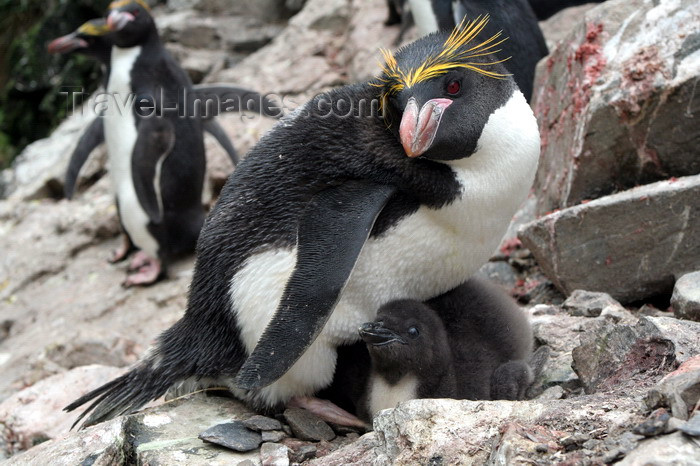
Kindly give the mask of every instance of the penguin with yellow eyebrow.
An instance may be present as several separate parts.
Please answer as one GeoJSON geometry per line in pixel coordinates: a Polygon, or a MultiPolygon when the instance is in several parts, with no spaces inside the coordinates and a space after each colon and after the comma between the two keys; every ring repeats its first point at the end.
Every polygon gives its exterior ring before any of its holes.
{"type": "MultiPolygon", "coordinates": [[[[86,22],[70,34],[55,39],[48,44],[48,52],[65,54],[78,53],[86,55],[100,62],[104,69],[103,86],[107,88],[109,80],[112,45],[110,29],[105,18],[98,18],[86,22]]],[[[245,109],[276,118],[280,116],[273,103],[256,92],[243,88],[226,85],[202,84],[193,86],[192,92],[187,94],[192,100],[209,95],[215,95],[217,101],[222,102],[227,98],[244,100],[247,104],[245,109]]],[[[84,132],[71,156],[64,185],[64,194],[69,200],[73,196],[79,172],[92,150],[104,141],[103,118],[96,118],[84,132]]],[[[240,159],[228,136],[223,129],[212,117],[202,119],[202,129],[214,136],[228,155],[233,164],[237,165],[240,159]]],[[[240,107],[236,106],[220,110],[231,111],[238,111],[240,107]]]]}
{"type": "Polygon", "coordinates": [[[254,408],[273,410],[291,404],[308,408],[332,422],[350,424],[360,422],[335,407],[311,398],[332,382],[338,346],[358,341],[357,327],[374,319],[380,306],[397,299],[427,300],[451,290],[467,280],[489,257],[505,232],[511,218],[530,190],[539,157],[539,134],[532,110],[497,56],[499,38],[479,37],[485,24],[482,19],[464,24],[452,33],[431,34],[387,56],[379,78],[322,93],[286,117],[260,140],[226,183],[200,234],[187,308],[183,318],[162,334],[151,351],[126,374],[87,394],[67,407],[68,411],[92,400],[85,425],[134,411],[172,388],[192,389],[211,384],[224,385],[254,408]]]}
{"type": "Polygon", "coordinates": [[[527,0],[406,0],[420,34],[426,34],[440,30],[451,30],[466,18],[470,20],[479,16],[490,15],[491,19],[484,31],[488,37],[500,31],[510,39],[501,45],[504,57],[511,57],[505,64],[506,69],[512,74],[516,83],[529,102],[532,93],[535,69],[539,60],[548,54],[546,43],[534,12],[527,0]]]}

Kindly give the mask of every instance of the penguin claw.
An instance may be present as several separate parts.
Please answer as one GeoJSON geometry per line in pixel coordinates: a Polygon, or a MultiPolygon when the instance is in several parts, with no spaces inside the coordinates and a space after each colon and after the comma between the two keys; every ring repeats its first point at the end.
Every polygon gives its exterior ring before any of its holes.
{"type": "Polygon", "coordinates": [[[111,255],[108,260],[111,263],[117,263],[127,258],[130,253],[134,250],[133,246],[127,235],[123,235],[122,244],[116,249],[112,251],[111,255]]]}
{"type": "Polygon", "coordinates": [[[146,261],[140,266],[136,272],[128,275],[122,284],[123,288],[128,288],[132,286],[145,286],[153,284],[163,277],[163,270],[161,261],[157,259],[146,256],[146,261]]]}
{"type": "Polygon", "coordinates": [[[147,255],[144,251],[138,251],[134,256],[131,261],[128,268],[129,272],[140,270],[144,266],[149,264],[153,259],[147,255]]]}
{"type": "Polygon", "coordinates": [[[298,396],[292,398],[287,405],[289,407],[297,407],[306,409],[325,421],[344,426],[358,427],[369,431],[369,425],[354,415],[346,411],[330,401],[308,396],[298,396]]]}

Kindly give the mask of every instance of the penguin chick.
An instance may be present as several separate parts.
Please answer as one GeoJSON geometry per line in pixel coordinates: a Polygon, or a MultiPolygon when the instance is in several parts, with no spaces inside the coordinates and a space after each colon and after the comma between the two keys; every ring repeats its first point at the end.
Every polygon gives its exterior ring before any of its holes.
{"type": "Polygon", "coordinates": [[[413,300],[402,300],[389,303],[380,308],[375,321],[363,324],[359,329],[359,333],[368,350],[371,360],[371,370],[365,394],[360,401],[359,416],[368,420],[380,410],[394,407],[401,401],[420,398],[453,398],[457,396],[455,373],[448,337],[443,323],[435,312],[423,303],[413,300]]]}
{"type": "MultiPolygon", "coordinates": [[[[393,301],[379,308],[376,321],[361,325],[359,332],[372,360],[365,392],[360,398],[358,412],[365,419],[371,419],[379,410],[394,407],[401,401],[419,398],[445,398],[482,400],[497,399],[518,400],[523,398],[534,377],[528,363],[532,351],[533,335],[526,315],[509,296],[496,286],[484,280],[473,278],[464,284],[426,303],[410,300],[393,301]]],[[[348,361],[339,361],[339,367],[349,371],[348,361]]],[[[344,387],[350,387],[346,378],[344,387]]]]}
{"type": "Polygon", "coordinates": [[[488,20],[482,18],[452,32],[429,35],[392,54],[385,51],[385,65],[379,78],[322,93],[285,118],[260,140],[228,180],[199,237],[196,262],[185,315],[161,336],[151,352],[128,373],[74,401],[69,411],[93,399],[86,425],[131,412],[174,387],[191,382],[223,384],[255,408],[274,409],[301,397],[309,397],[331,384],[339,346],[359,341],[358,326],[374,319],[380,306],[398,299],[425,301],[462,284],[488,259],[532,185],[541,143],[533,112],[492,51],[497,38],[478,38],[488,20]]]}

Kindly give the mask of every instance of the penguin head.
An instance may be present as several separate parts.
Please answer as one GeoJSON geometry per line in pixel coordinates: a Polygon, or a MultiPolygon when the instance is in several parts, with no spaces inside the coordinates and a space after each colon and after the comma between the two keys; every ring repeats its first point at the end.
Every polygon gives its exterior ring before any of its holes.
{"type": "Polygon", "coordinates": [[[382,49],[385,61],[382,74],[374,85],[380,88],[381,105],[388,128],[400,141],[408,158],[421,157],[437,160],[455,160],[470,156],[477,150],[477,142],[490,115],[508,100],[516,87],[514,82],[502,64],[503,60],[493,55],[499,51],[497,46],[508,38],[501,38],[501,32],[483,41],[477,38],[490,19],[487,15],[468,22],[463,21],[452,33],[433,33],[398,50],[396,55],[382,49]]]}
{"type": "Polygon", "coordinates": [[[387,370],[402,373],[418,373],[436,370],[450,360],[450,356],[446,330],[438,315],[430,308],[421,302],[413,300],[400,300],[388,303],[380,308],[375,321],[362,324],[359,329],[360,336],[367,346],[376,370],[387,370]]]}
{"type": "Polygon", "coordinates": [[[109,12],[106,20],[109,27],[113,34],[114,44],[124,48],[136,46],[146,41],[152,33],[157,32],[155,23],[150,13],[150,8],[144,0],[118,0],[109,5],[109,12]]]}
{"type": "Polygon", "coordinates": [[[48,46],[48,53],[61,53],[80,52],[90,54],[97,54],[111,47],[111,42],[109,38],[110,30],[104,18],[98,18],[86,22],[77,29],[71,33],[53,40],[48,46]]]}

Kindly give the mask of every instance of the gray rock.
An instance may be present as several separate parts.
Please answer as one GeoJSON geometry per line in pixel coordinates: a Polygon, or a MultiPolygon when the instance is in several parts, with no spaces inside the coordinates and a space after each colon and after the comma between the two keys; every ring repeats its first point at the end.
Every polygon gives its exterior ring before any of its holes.
{"type": "Polygon", "coordinates": [[[639,300],[656,294],[671,292],[675,276],[696,267],[700,260],[700,236],[693,233],[700,230],[700,210],[694,208],[700,195],[700,175],[643,186],[553,213],[523,227],[519,234],[524,245],[531,250],[543,270],[559,289],[568,294],[577,289],[605,292],[623,303],[639,300]]]}
{"type": "Polygon", "coordinates": [[[128,461],[125,456],[128,446],[128,439],[126,433],[127,418],[120,417],[74,433],[59,440],[47,441],[38,445],[23,453],[11,457],[2,464],[9,466],[42,465],[48,464],[64,466],[77,465],[88,465],[103,466],[119,464],[124,464],[128,461]]]}
{"type": "Polygon", "coordinates": [[[206,442],[217,444],[235,451],[244,452],[250,451],[258,448],[262,442],[261,434],[247,428],[242,421],[234,421],[216,425],[200,433],[198,437],[206,442]]]}
{"type": "Polygon", "coordinates": [[[528,391],[528,397],[535,397],[539,395],[545,390],[553,386],[561,386],[567,390],[573,390],[580,387],[580,381],[571,366],[572,362],[572,350],[579,345],[579,337],[582,326],[590,320],[583,317],[571,316],[561,311],[558,307],[550,306],[534,306],[531,321],[535,340],[540,345],[547,345],[550,349],[550,354],[541,371],[528,391]]]}
{"type": "Polygon", "coordinates": [[[581,15],[570,33],[537,68],[533,105],[540,124],[543,150],[535,183],[538,215],[635,186],[674,176],[688,176],[700,173],[700,162],[696,149],[700,141],[699,119],[700,101],[693,98],[700,65],[695,54],[700,47],[693,18],[700,18],[700,4],[693,0],[682,0],[672,4],[633,0],[614,0],[605,2],[581,15]]]}
{"type": "Polygon", "coordinates": [[[243,424],[249,429],[256,431],[264,431],[281,430],[282,426],[281,422],[275,419],[268,417],[260,415],[255,415],[243,421],[243,424]]]}
{"type": "Polygon", "coordinates": [[[0,440],[10,453],[16,453],[30,448],[46,440],[62,437],[69,431],[77,416],[76,412],[68,413],[61,409],[87,391],[108,382],[123,373],[125,369],[95,365],[90,365],[56,374],[18,392],[4,400],[0,405],[0,440]]]}
{"type": "Polygon", "coordinates": [[[679,318],[700,321],[700,271],[684,274],[677,281],[674,287],[673,294],[671,300],[671,304],[674,310],[674,315],[679,318]]]}
{"type": "Polygon", "coordinates": [[[284,411],[284,416],[292,431],[294,436],[302,440],[319,441],[324,440],[329,441],[335,438],[335,434],[329,425],[315,415],[305,409],[297,408],[289,408],[284,411]]]}
{"type": "Polygon", "coordinates": [[[555,385],[548,388],[541,393],[537,398],[537,400],[541,401],[561,399],[565,396],[565,390],[559,385],[555,385]]]}
{"type": "Polygon", "coordinates": [[[700,462],[696,459],[700,457],[700,446],[690,438],[685,436],[681,432],[641,441],[637,447],[626,455],[617,465],[624,466],[665,465],[692,466],[697,466],[700,462]]]}
{"type": "MultiPolygon", "coordinates": [[[[601,390],[619,389],[634,383],[637,377],[648,379],[650,374],[666,372],[673,367],[679,354],[679,342],[689,336],[696,339],[700,338],[698,334],[691,336],[697,330],[693,328],[682,329],[683,335],[676,334],[663,324],[666,318],[643,317],[635,326],[619,325],[599,320],[594,326],[587,328],[580,338],[581,345],[573,350],[573,367],[588,394],[601,390]]],[[[700,348],[696,341],[695,352],[700,348]]]]}
{"type": "Polygon", "coordinates": [[[665,408],[659,408],[650,414],[648,418],[645,421],[633,428],[633,433],[647,437],[659,435],[665,433],[671,416],[665,408]]]}
{"type": "Polygon", "coordinates": [[[307,460],[313,459],[316,456],[318,449],[316,444],[289,437],[280,442],[289,448],[289,457],[292,462],[297,463],[301,463],[307,460]]]}
{"type": "Polygon", "coordinates": [[[288,447],[278,443],[269,443],[267,442],[262,444],[260,451],[260,457],[263,466],[288,466],[290,463],[288,453],[288,447]]]}
{"type": "Polygon", "coordinates": [[[599,292],[594,292],[582,290],[574,290],[562,305],[563,309],[573,316],[596,317],[600,315],[604,308],[611,306],[616,306],[621,307],[621,305],[608,294],[599,292]]]}
{"type": "Polygon", "coordinates": [[[277,431],[274,430],[270,431],[262,431],[261,434],[263,442],[272,442],[276,443],[287,437],[286,433],[282,431],[277,431]]]}
{"type": "Polygon", "coordinates": [[[674,417],[684,420],[688,419],[688,413],[698,402],[700,398],[700,356],[696,356],[689,359],[682,364],[673,372],[667,375],[653,388],[648,392],[644,400],[648,408],[652,409],[660,407],[667,407],[671,409],[674,417]]]}
{"type": "Polygon", "coordinates": [[[679,425],[679,430],[683,432],[688,435],[695,437],[700,437],[700,414],[696,412],[687,422],[680,426],[679,425]]]}
{"type": "Polygon", "coordinates": [[[476,275],[500,285],[507,290],[512,290],[516,285],[518,279],[515,269],[506,261],[489,261],[480,268],[476,273],[476,275]]]}

